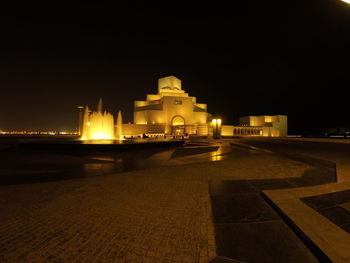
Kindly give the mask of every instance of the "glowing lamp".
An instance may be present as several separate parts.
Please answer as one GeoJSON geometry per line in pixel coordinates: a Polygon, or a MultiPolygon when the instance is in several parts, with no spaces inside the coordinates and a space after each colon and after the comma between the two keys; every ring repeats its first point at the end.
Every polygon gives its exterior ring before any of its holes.
{"type": "Polygon", "coordinates": [[[213,118],[212,123],[216,124],[214,123],[217,123],[217,119],[214,119],[213,118]]]}

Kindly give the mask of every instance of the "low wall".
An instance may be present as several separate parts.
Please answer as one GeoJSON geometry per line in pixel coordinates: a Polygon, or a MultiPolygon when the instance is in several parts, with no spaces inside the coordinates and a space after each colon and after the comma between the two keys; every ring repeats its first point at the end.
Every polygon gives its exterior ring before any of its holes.
{"type": "Polygon", "coordinates": [[[165,126],[163,125],[142,124],[141,124],[123,124],[122,129],[122,131],[123,135],[128,136],[138,136],[144,134],[148,134],[152,133],[157,134],[163,134],[165,130],[165,126]]]}

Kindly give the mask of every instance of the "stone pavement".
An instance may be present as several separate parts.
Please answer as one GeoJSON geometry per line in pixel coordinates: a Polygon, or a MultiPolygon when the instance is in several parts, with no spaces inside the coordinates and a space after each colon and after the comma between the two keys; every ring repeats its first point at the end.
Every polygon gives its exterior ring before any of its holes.
{"type": "Polygon", "coordinates": [[[264,190],[262,195],[300,237],[317,257],[321,262],[350,262],[350,186],[349,177],[350,165],[348,152],[350,148],[348,142],[335,141],[329,140],[323,142],[323,140],[296,140],[278,139],[274,140],[268,139],[250,140],[244,140],[248,149],[252,144],[254,148],[261,147],[285,156],[289,156],[293,155],[297,158],[323,158],[321,159],[335,162],[337,174],[336,183],[326,183],[322,180],[313,185],[303,187],[282,189],[264,190]]]}
{"type": "Polygon", "coordinates": [[[337,182],[343,182],[350,181],[350,140],[332,139],[322,139],[300,138],[272,138],[268,139],[264,138],[250,138],[248,139],[240,139],[239,142],[251,146],[260,148],[264,150],[268,150],[279,154],[300,155],[309,156],[323,160],[330,161],[337,164],[337,182]]]}
{"type": "MultiPolygon", "coordinates": [[[[212,203],[213,218],[216,232],[217,250],[218,255],[237,260],[247,262],[319,262],[315,257],[293,232],[293,231],[264,199],[259,193],[267,189],[294,188],[307,185],[317,185],[321,183],[335,182],[335,168],[333,163],[321,161],[311,158],[292,157],[308,165],[308,167],[299,177],[289,177],[270,179],[266,178],[255,179],[245,178],[245,180],[211,180],[209,184],[212,203]]],[[[285,170],[286,174],[290,171],[285,170]]]]}
{"type": "Polygon", "coordinates": [[[209,262],[234,262],[224,257],[213,259],[216,255],[216,245],[211,213],[211,205],[208,189],[208,181],[277,179],[298,177],[310,168],[308,164],[270,154],[241,149],[233,149],[228,143],[222,143],[220,147],[212,152],[191,150],[192,154],[176,152],[169,154],[171,165],[90,178],[31,184],[11,185],[0,185],[0,262],[155,262],[209,262]]]}
{"type": "MultiPolygon", "coordinates": [[[[338,198],[349,203],[350,199],[347,192],[350,187],[350,183],[333,183],[292,189],[272,190],[264,191],[264,195],[271,203],[275,208],[286,220],[290,225],[304,240],[310,248],[318,257],[323,262],[350,262],[350,234],[341,226],[346,226],[346,223],[349,223],[349,214],[335,213],[329,209],[326,216],[320,209],[328,202],[332,203],[330,196],[332,196],[334,201],[338,198]],[[345,225],[338,224],[343,220],[345,225]]],[[[334,208],[337,203],[333,203],[334,208]]]]}
{"type": "Polygon", "coordinates": [[[347,190],[334,192],[307,197],[302,198],[301,200],[308,205],[317,211],[322,215],[344,230],[350,234],[350,189],[347,190]]]}
{"type": "Polygon", "coordinates": [[[207,185],[204,180],[199,180],[196,175],[183,176],[179,167],[166,171],[160,168],[147,171],[139,171],[111,176],[90,178],[85,180],[76,180],[30,185],[2,186],[1,190],[0,258],[0,262],[200,262],[202,258],[212,256],[214,246],[208,239],[210,205],[207,194],[207,185]]]}

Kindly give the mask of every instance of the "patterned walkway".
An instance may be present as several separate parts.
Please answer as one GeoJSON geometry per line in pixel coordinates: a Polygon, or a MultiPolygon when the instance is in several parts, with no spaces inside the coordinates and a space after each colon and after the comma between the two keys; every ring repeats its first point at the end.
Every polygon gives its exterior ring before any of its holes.
{"type": "Polygon", "coordinates": [[[183,150],[175,154],[169,154],[169,165],[97,177],[30,184],[6,185],[0,186],[0,262],[56,262],[153,262],[181,262],[198,263],[207,262],[216,256],[214,230],[212,222],[210,197],[208,191],[208,181],[233,180],[249,179],[253,180],[291,178],[300,176],[310,167],[301,162],[273,155],[232,148],[229,144],[222,143],[220,148],[215,147],[214,151],[199,151],[191,149],[189,155],[183,150]]]}

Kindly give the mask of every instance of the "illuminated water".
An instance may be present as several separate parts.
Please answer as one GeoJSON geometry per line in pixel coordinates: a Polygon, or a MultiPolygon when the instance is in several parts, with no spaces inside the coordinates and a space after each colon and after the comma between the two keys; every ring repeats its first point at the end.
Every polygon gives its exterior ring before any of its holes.
{"type": "Polygon", "coordinates": [[[88,105],[85,108],[83,118],[82,133],[81,140],[115,140],[114,129],[114,119],[113,115],[106,111],[103,112],[102,105],[102,100],[100,99],[98,106],[98,110],[90,112],[88,105]]]}
{"type": "Polygon", "coordinates": [[[117,126],[116,135],[116,139],[122,140],[123,139],[122,130],[122,116],[121,111],[118,112],[117,121],[117,126]]]}

